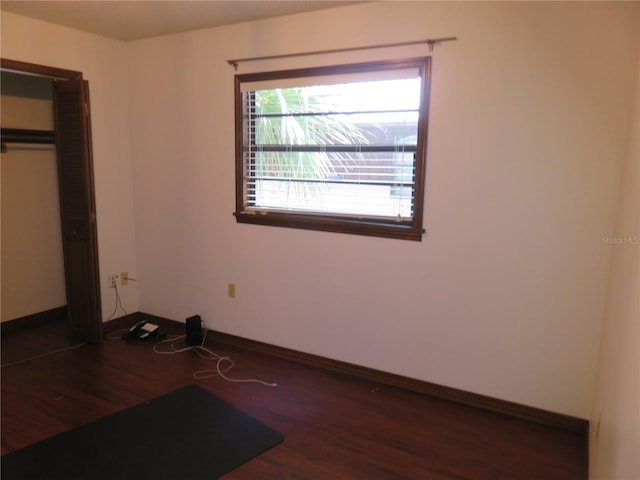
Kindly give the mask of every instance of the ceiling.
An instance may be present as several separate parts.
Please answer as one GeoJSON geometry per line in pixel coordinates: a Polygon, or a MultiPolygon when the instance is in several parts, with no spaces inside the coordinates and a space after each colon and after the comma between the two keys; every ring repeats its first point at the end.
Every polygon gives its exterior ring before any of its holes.
{"type": "Polygon", "coordinates": [[[0,10],[5,11],[123,41],[134,40],[204,28],[214,27],[329,8],[337,7],[360,2],[345,0],[312,1],[300,0],[171,0],[1,0],[0,10]]]}

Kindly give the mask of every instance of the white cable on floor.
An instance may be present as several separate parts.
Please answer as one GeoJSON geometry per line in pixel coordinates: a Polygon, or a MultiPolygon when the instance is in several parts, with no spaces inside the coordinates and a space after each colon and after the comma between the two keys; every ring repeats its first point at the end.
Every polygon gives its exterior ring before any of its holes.
{"type": "Polygon", "coordinates": [[[39,355],[31,357],[21,360],[1,365],[1,368],[3,368],[16,365],[34,360],[52,355],[58,353],[70,350],[86,345],[86,341],[82,343],[71,346],[55,350],[39,355]]]}
{"type": "Polygon", "coordinates": [[[153,347],[154,352],[161,354],[175,354],[193,350],[199,357],[216,362],[216,369],[200,370],[193,373],[193,378],[198,379],[203,379],[218,375],[228,382],[241,383],[256,383],[275,388],[277,384],[251,378],[247,379],[237,379],[231,378],[226,375],[235,365],[231,357],[219,355],[203,346],[206,338],[207,329],[200,345],[188,346],[176,349],[174,343],[179,340],[186,339],[186,335],[182,335],[164,340],[155,344],[153,347]],[[160,350],[158,346],[170,344],[171,350],[160,350]],[[220,366],[225,362],[229,363],[224,369],[220,366]]]}

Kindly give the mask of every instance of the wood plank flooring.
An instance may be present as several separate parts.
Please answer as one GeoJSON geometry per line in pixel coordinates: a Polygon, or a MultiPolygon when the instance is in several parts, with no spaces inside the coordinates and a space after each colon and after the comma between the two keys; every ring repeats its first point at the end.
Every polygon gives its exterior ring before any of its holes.
{"type": "MultiPolygon", "coordinates": [[[[157,355],[149,345],[132,345],[120,340],[108,340],[99,345],[88,345],[2,368],[1,389],[1,449],[6,453],[192,383],[197,384],[284,434],[286,438],[283,443],[226,475],[225,479],[420,479],[438,480],[471,479],[530,479],[540,480],[587,479],[586,443],[582,435],[445,401],[219,343],[209,337],[207,346],[219,354],[232,357],[236,365],[227,375],[233,378],[256,378],[279,384],[274,388],[254,383],[231,383],[218,376],[195,380],[193,372],[215,368],[214,363],[189,352],[170,355],[157,355]]],[[[47,348],[68,346],[63,331],[57,344],[51,330],[41,335],[35,327],[26,332],[12,333],[2,339],[2,365],[45,352],[47,348]]],[[[158,421],[171,422],[170,417],[158,421]]]]}

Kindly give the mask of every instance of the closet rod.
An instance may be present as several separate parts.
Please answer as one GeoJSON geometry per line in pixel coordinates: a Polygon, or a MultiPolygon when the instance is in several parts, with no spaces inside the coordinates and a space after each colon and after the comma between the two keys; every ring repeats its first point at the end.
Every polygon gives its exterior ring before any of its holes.
{"type": "Polygon", "coordinates": [[[308,52],[304,52],[264,56],[226,60],[228,64],[233,66],[236,71],[240,63],[264,60],[278,59],[305,56],[327,54],[376,49],[404,46],[423,44],[428,45],[431,52],[434,46],[444,42],[453,41],[457,40],[457,37],[441,37],[443,38],[426,39],[422,40],[383,44],[368,46],[324,50],[308,52]]]}
{"type": "Polygon", "coordinates": [[[0,134],[2,143],[9,143],[52,144],[56,144],[55,131],[49,130],[16,129],[13,128],[2,128],[0,134]]]}
{"type": "Polygon", "coordinates": [[[3,154],[7,152],[7,143],[34,144],[56,144],[55,131],[45,130],[18,129],[10,128],[1,128],[0,135],[1,143],[0,150],[3,154]]]}

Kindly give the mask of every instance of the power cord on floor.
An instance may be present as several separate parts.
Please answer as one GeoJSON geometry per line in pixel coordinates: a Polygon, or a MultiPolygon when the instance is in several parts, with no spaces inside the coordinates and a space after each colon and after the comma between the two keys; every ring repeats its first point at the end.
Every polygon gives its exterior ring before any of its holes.
{"type": "Polygon", "coordinates": [[[130,328],[123,328],[121,329],[115,330],[106,335],[107,340],[120,340],[122,339],[122,335],[130,330],[130,328]]]}
{"type": "Polygon", "coordinates": [[[218,376],[229,382],[240,383],[257,383],[271,387],[277,387],[277,383],[266,382],[262,380],[253,378],[245,379],[230,378],[226,374],[235,366],[235,362],[229,357],[219,355],[204,346],[207,331],[206,328],[201,344],[199,345],[176,348],[174,343],[180,340],[186,339],[186,335],[182,335],[166,339],[155,344],[153,350],[159,354],[176,354],[189,351],[192,351],[202,358],[207,360],[214,361],[216,366],[215,369],[200,370],[193,373],[193,379],[203,379],[218,376]],[[162,350],[162,348],[169,346],[172,350],[162,350]]]}
{"type": "Polygon", "coordinates": [[[74,349],[86,345],[86,343],[84,342],[78,344],[63,348],[55,350],[39,355],[34,356],[21,360],[7,363],[0,366],[2,368],[8,367],[28,362],[34,360],[53,355],[62,352],[74,349]]]}

